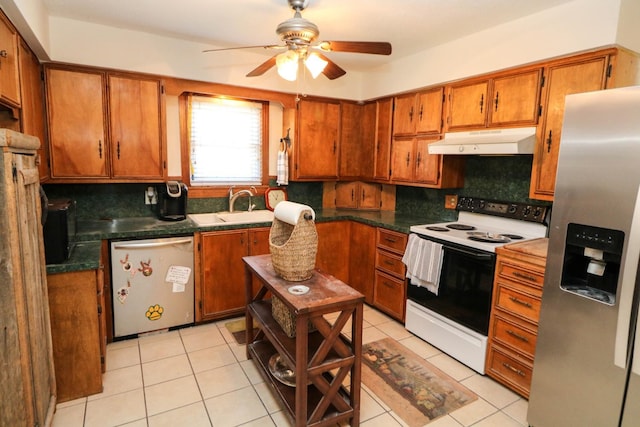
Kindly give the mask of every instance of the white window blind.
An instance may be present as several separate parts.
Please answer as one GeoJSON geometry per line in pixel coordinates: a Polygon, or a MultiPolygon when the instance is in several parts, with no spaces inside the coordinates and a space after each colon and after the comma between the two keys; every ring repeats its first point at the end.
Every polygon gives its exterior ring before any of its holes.
{"type": "Polygon", "coordinates": [[[193,95],[190,99],[190,125],[191,185],[221,185],[228,184],[251,185],[260,185],[262,181],[262,104],[258,102],[235,100],[193,95]]]}

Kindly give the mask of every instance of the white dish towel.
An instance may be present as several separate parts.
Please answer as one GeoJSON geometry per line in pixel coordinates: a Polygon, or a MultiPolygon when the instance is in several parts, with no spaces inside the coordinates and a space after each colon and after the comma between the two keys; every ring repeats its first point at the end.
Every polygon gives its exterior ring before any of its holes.
{"type": "Polygon", "coordinates": [[[277,158],[276,173],[277,171],[276,178],[276,182],[278,186],[288,185],[288,153],[286,147],[278,151],[277,158]]]}
{"type": "Polygon", "coordinates": [[[410,279],[411,284],[417,286],[424,287],[436,295],[438,295],[439,281],[442,264],[443,254],[442,245],[432,241],[424,239],[415,234],[410,234],[402,261],[407,267],[406,277],[410,279]]]}

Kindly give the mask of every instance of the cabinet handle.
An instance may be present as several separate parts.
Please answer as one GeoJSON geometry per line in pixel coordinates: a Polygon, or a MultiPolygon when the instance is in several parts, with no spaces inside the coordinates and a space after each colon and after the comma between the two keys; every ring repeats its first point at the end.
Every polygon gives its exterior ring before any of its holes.
{"type": "Polygon", "coordinates": [[[396,239],[388,237],[387,238],[386,236],[385,241],[392,243],[396,243],[397,241],[396,239]]]}
{"type": "Polygon", "coordinates": [[[0,53],[0,57],[5,58],[7,58],[8,54],[7,50],[1,50],[0,53]]]}
{"type": "Polygon", "coordinates": [[[421,152],[418,152],[417,157],[417,165],[419,168],[421,161],[421,152]]]}
{"type": "Polygon", "coordinates": [[[117,145],[117,158],[119,161],[120,157],[120,143],[118,140],[117,145]]]}
{"type": "Polygon", "coordinates": [[[384,263],[384,264],[392,266],[396,265],[395,264],[394,262],[389,260],[385,260],[384,263]]]}
{"type": "Polygon", "coordinates": [[[483,113],[484,99],[484,94],[481,94],[481,98],[479,104],[480,109],[480,113],[483,113]]]}
{"type": "Polygon", "coordinates": [[[393,288],[394,286],[393,284],[386,281],[382,281],[383,284],[388,287],[393,288]]]}
{"type": "Polygon", "coordinates": [[[362,201],[366,200],[365,199],[365,191],[363,188],[362,193],[362,201]]]}
{"type": "Polygon", "coordinates": [[[351,195],[351,200],[354,201],[355,197],[355,193],[354,195],[355,190],[353,189],[352,188],[351,195]]]}
{"type": "Polygon", "coordinates": [[[549,133],[547,140],[547,152],[550,153],[552,141],[552,130],[550,130],[549,133]]]}
{"type": "Polygon", "coordinates": [[[412,106],[409,112],[409,118],[410,120],[408,121],[412,122],[414,111],[413,107],[412,106]]]}
{"type": "Polygon", "coordinates": [[[525,377],[526,374],[522,371],[516,368],[511,366],[510,364],[503,362],[502,361],[502,365],[506,368],[510,370],[520,376],[525,377]]]}
{"type": "Polygon", "coordinates": [[[499,92],[496,92],[496,96],[494,101],[495,107],[495,111],[498,111],[499,97],[499,92]]]}
{"type": "Polygon", "coordinates": [[[535,282],[535,277],[528,275],[518,271],[514,271],[513,270],[512,275],[518,278],[524,279],[530,281],[535,282]]]}
{"type": "Polygon", "coordinates": [[[423,115],[423,105],[420,106],[419,117],[419,121],[422,121],[423,115]]]}
{"type": "Polygon", "coordinates": [[[334,139],[333,146],[333,153],[335,154],[336,152],[337,144],[335,140],[334,139]]]}
{"type": "Polygon", "coordinates": [[[99,142],[99,158],[102,159],[102,144],[100,139],[99,142]]]}
{"type": "Polygon", "coordinates": [[[520,334],[519,334],[512,330],[506,330],[506,333],[512,336],[517,339],[527,343],[529,342],[528,338],[520,334]]]}
{"type": "Polygon", "coordinates": [[[410,161],[410,154],[408,151],[406,158],[406,164],[408,168],[410,161]]]}
{"type": "Polygon", "coordinates": [[[524,306],[528,308],[532,308],[532,306],[530,303],[521,300],[516,297],[510,296],[509,299],[513,302],[520,305],[524,306]]]}

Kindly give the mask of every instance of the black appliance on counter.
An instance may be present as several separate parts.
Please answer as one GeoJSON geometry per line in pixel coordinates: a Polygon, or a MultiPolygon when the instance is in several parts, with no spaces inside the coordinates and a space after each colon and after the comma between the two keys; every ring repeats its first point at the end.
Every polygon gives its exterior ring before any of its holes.
{"type": "Polygon", "coordinates": [[[186,185],[184,183],[177,181],[169,181],[164,184],[157,185],[158,201],[158,215],[159,219],[167,221],[178,221],[186,219],[187,209],[188,190],[186,185]]]}
{"type": "Polygon", "coordinates": [[[67,260],[70,256],[72,247],[75,242],[77,224],[76,209],[76,201],[69,199],[49,199],[46,207],[47,211],[46,220],[43,227],[45,254],[46,264],[58,264],[67,260]]]}

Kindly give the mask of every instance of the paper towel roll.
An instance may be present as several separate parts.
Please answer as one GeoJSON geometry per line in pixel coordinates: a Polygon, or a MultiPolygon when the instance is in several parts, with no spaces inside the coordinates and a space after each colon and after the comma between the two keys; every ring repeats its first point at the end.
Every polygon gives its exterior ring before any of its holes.
{"type": "Polygon", "coordinates": [[[287,201],[282,201],[275,206],[274,213],[274,217],[282,221],[292,225],[296,225],[301,213],[308,211],[311,213],[312,219],[315,219],[315,213],[311,207],[306,205],[287,201]]]}

